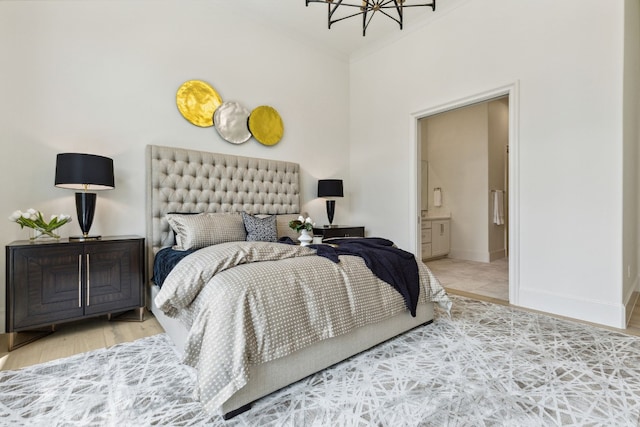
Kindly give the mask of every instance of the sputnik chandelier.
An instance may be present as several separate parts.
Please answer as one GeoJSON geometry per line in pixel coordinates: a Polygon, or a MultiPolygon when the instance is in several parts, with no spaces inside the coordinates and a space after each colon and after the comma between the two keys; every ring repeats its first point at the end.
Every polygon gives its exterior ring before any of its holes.
{"type": "Polygon", "coordinates": [[[362,16],[363,30],[364,37],[369,24],[376,13],[379,12],[395,21],[399,24],[401,31],[403,27],[403,18],[404,8],[411,7],[431,7],[434,12],[437,4],[435,0],[430,3],[412,4],[406,4],[409,0],[364,0],[355,3],[341,0],[305,0],[307,6],[311,3],[326,3],[328,10],[328,28],[330,29],[332,24],[356,16],[362,16]],[[345,9],[338,12],[340,7],[350,8],[351,13],[345,9]]]}

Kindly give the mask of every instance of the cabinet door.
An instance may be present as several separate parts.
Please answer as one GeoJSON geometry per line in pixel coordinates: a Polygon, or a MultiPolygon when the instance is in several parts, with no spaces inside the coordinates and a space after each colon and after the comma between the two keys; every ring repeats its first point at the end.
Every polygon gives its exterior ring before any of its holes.
{"type": "Polygon", "coordinates": [[[439,256],[448,254],[450,249],[450,232],[449,230],[450,224],[449,220],[438,220],[432,222],[432,256],[439,256]]]}
{"type": "Polygon", "coordinates": [[[85,267],[86,286],[84,298],[85,306],[85,314],[89,315],[122,311],[142,306],[142,290],[143,286],[142,267],[143,258],[142,241],[138,240],[131,241],[109,242],[101,242],[93,244],[86,244],[83,263],[85,267]]]}
{"type": "Polygon", "coordinates": [[[422,259],[426,259],[431,257],[432,255],[432,244],[430,243],[422,243],[421,246],[421,253],[422,259]]]}
{"type": "Polygon", "coordinates": [[[11,249],[9,258],[8,291],[12,294],[8,301],[12,306],[10,310],[9,329],[13,331],[33,327],[54,324],[64,320],[82,317],[83,313],[81,272],[82,268],[82,248],[77,246],[73,247],[62,245],[44,245],[42,246],[11,249]]]}
{"type": "Polygon", "coordinates": [[[422,259],[426,259],[432,257],[432,221],[423,219],[425,218],[423,216],[421,226],[421,255],[422,259]]]}

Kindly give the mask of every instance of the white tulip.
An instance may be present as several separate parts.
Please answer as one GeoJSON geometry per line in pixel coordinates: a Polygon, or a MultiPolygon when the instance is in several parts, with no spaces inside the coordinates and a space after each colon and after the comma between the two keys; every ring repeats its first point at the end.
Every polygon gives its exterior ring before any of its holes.
{"type": "Polygon", "coordinates": [[[307,223],[312,223],[312,221],[310,217],[307,217],[304,222],[307,223]]]}
{"type": "Polygon", "coordinates": [[[303,216],[301,214],[298,218],[298,219],[300,222],[304,222],[305,220],[303,216]]]}
{"type": "Polygon", "coordinates": [[[21,216],[26,219],[30,219],[31,215],[27,212],[23,212],[21,216]]]}
{"type": "Polygon", "coordinates": [[[35,215],[39,212],[32,208],[29,208],[26,212],[30,214],[31,215],[35,215]]]}
{"type": "Polygon", "coordinates": [[[13,212],[9,218],[9,220],[15,222],[21,217],[22,217],[22,212],[19,210],[17,210],[13,212]]]}

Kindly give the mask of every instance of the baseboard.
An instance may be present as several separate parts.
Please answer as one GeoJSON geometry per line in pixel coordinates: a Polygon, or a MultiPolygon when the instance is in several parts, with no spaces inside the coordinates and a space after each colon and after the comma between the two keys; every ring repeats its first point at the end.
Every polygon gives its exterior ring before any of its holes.
{"type": "Polygon", "coordinates": [[[527,308],[579,320],[620,329],[626,329],[626,309],[625,305],[621,303],[617,304],[607,303],[600,301],[583,299],[542,291],[535,289],[520,288],[518,305],[527,308]]]}
{"type": "Polygon", "coordinates": [[[502,259],[506,257],[506,251],[505,249],[501,249],[499,250],[491,251],[489,255],[490,262],[492,262],[499,259],[502,259]]]}

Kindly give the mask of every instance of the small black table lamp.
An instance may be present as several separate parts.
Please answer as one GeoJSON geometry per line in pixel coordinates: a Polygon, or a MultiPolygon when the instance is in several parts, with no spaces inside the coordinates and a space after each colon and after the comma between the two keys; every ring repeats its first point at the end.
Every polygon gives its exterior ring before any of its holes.
{"type": "MultiPolygon", "coordinates": [[[[319,197],[331,198],[334,197],[343,197],[343,181],[339,179],[325,179],[323,180],[318,180],[317,195],[319,197]]],[[[332,225],[335,209],[335,200],[331,199],[326,199],[326,206],[329,224],[330,227],[332,225]]]]}
{"type": "Polygon", "coordinates": [[[82,231],[82,236],[68,238],[72,240],[87,240],[100,239],[101,236],[90,236],[89,231],[93,221],[96,201],[96,193],[87,192],[91,190],[106,190],[115,188],[114,181],[113,159],[97,155],[76,153],[62,153],[57,155],[55,181],[55,186],[69,189],[84,190],[75,194],[77,215],[80,227],[82,231]]]}

